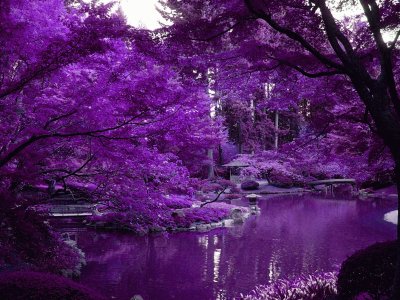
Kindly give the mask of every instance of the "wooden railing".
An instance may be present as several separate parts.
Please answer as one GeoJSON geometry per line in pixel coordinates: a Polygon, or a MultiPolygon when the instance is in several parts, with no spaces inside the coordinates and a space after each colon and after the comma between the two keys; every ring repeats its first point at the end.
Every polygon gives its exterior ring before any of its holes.
{"type": "Polygon", "coordinates": [[[49,215],[52,216],[60,216],[58,217],[67,216],[86,216],[93,215],[94,210],[94,206],[92,205],[53,205],[49,207],[49,215]]]}

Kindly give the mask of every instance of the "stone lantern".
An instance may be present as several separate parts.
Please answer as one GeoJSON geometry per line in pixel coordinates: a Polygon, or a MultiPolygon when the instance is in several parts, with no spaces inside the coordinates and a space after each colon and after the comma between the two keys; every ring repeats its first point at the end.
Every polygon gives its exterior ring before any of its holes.
{"type": "Polygon", "coordinates": [[[255,204],[257,202],[257,198],[261,198],[261,196],[253,193],[251,194],[246,195],[246,198],[249,200],[250,204],[255,204]]]}

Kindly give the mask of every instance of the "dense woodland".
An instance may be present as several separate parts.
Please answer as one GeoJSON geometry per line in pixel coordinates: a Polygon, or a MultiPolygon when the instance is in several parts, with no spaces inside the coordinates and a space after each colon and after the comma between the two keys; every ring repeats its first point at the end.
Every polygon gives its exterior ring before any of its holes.
{"type": "MultiPolygon", "coordinates": [[[[171,213],[174,209],[191,207],[193,202],[200,200],[198,191],[223,190],[229,185],[225,164],[235,158],[249,165],[241,171],[241,178],[267,179],[284,187],[301,187],[313,180],[335,178],[355,178],[359,188],[374,188],[400,182],[400,104],[399,93],[400,71],[400,2],[393,0],[330,1],[326,0],[253,1],[249,0],[160,0],[160,12],[168,24],[153,31],[128,25],[122,10],[114,3],[67,0],[1,0],[0,5],[0,234],[0,270],[27,269],[57,273],[61,270],[74,270],[82,257],[78,250],[66,244],[43,220],[42,214],[32,207],[40,205],[57,190],[68,190],[80,193],[105,212],[108,222],[117,222],[132,231],[142,233],[189,225],[193,219],[209,220],[220,219],[228,214],[229,208],[221,204],[193,210],[186,220],[179,220],[171,213]]],[[[400,299],[400,262],[398,264],[392,299],[400,299]]]]}

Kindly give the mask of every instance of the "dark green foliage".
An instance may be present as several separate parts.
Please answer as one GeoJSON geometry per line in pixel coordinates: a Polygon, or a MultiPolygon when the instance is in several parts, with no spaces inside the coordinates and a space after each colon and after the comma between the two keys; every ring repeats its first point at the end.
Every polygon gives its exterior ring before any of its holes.
{"type": "Polygon", "coordinates": [[[47,273],[29,272],[13,272],[11,273],[2,273],[0,276],[0,291],[1,299],[6,300],[41,300],[45,299],[52,300],[100,300],[104,299],[94,291],[69,279],[60,276],[52,275],[47,273]]]}
{"type": "Polygon", "coordinates": [[[394,277],[396,261],[396,247],[397,245],[395,241],[388,241],[390,242],[377,243],[356,252],[344,261],[338,276],[338,293],[341,300],[352,299],[361,293],[367,292],[375,299],[382,299],[390,294],[391,285],[394,277]]]}

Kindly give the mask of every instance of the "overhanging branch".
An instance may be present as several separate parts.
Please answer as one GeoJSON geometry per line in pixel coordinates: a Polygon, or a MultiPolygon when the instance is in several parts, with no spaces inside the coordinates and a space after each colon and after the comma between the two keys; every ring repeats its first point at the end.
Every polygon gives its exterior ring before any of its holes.
{"type": "Polygon", "coordinates": [[[344,66],[336,62],[331,60],[314,47],[302,36],[296,32],[288,28],[284,27],[280,25],[274,20],[273,20],[271,15],[264,12],[256,9],[253,5],[251,0],[244,0],[244,1],[250,12],[257,16],[259,18],[267,22],[272,28],[281,33],[285,35],[291,39],[298,42],[309,52],[321,62],[327,66],[337,69],[343,72],[345,71],[344,66]]]}

